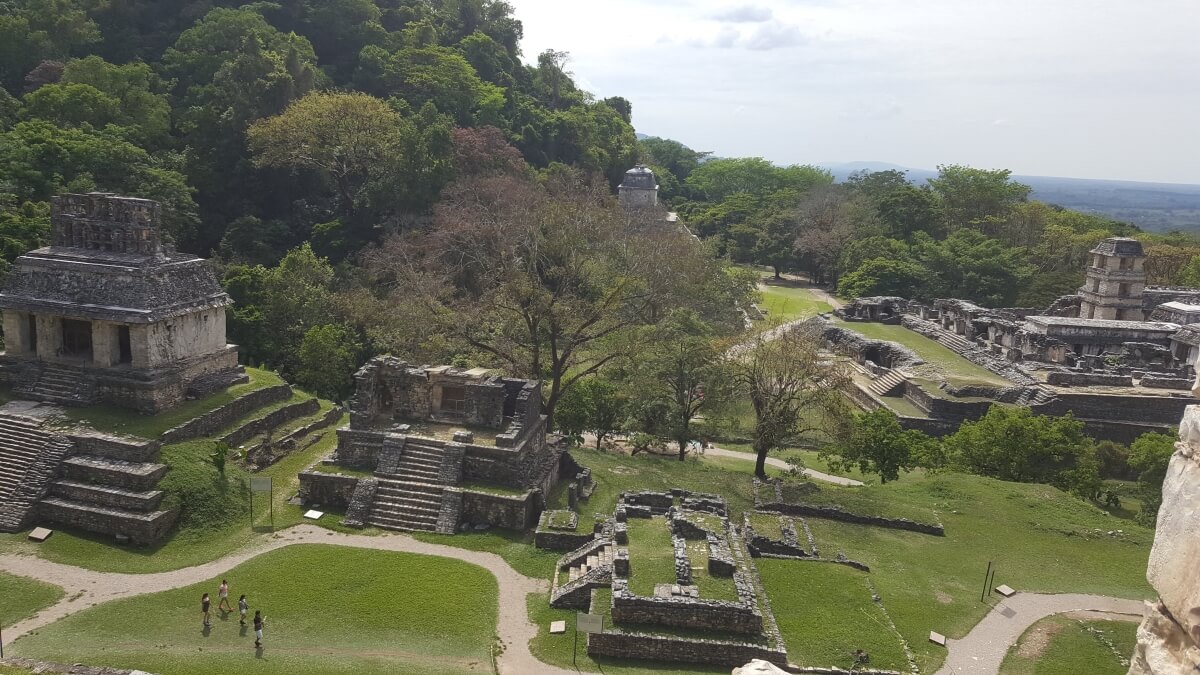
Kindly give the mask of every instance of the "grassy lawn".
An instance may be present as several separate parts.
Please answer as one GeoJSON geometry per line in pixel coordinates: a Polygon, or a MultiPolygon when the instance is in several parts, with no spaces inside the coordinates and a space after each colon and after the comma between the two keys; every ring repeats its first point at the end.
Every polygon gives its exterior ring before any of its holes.
{"type": "MultiPolygon", "coordinates": [[[[546,663],[569,669],[577,668],[584,672],[602,672],[606,675],[644,675],[649,672],[658,675],[688,675],[698,673],[729,674],[730,668],[715,666],[707,667],[699,665],[605,658],[593,659],[586,654],[584,634],[579,635],[577,657],[573,666],[572,661],[576,609],[555,609],[548,606],[546,595],[532,593],[527,599],[530,620],[538,626],[538,634],[530,643],[530,649],[537,658],[546,663]],[[567,633],[554,635],[548,632],[552,621],[567,621],[567,633]]],[[[606,621],[606,630],[610,624],[606,621]]]]}
{"type": "MultiPolygon", "coordinates": [[[[865,487],[842,486],[813,480],[787,479],[782,482],[784,502],[820,506],[837,506],[856,514],[908,519],[919,522],[933,524],[939,522],[940,514],[927,503],[902,502],[891,498],[891,492],[880,490],[877,486],[865,487]]],[[[762,488],[764,499],[774,500],[774,490],[765,484],[762,488]]]]}
{"type": "Polygon", "coordinates": [[[1010,649],[1000,669],[1001,675],[1074,675],[1078,673],[1093,675],[1124,675],[1128,669],[1128,658],[1132,654],[1136,640],[1137,621],[1078,620],[1062,615],[1045,618],[1030,627],[1015,646],[1010,649]]]}
{"type": "Polygon", "coordinates": [[[274,673],[491,673],[491,651],[495,638],[498,593],[495,578],[482,568],[445,558],[305,544],[270,552],[221,575],[230,580],[234,596],[247,591],[252,611],[261,609],[267,620],[264,652],[255,654],[253,631],[240,629],[234,614],[224,618],[214,609],[211,631],[201,631],[198,601],[204,591],[215,594],[219,578],[185,588],[101,604],[16,641],[11,650],[18,655],[64,662],[139,668],[157,673],[221,674],[237,672],[274,673]]]}
{"type": "Polygon", "coordinates": [[[852,330],[870,338],[895,342],[908,347],[924,360],[940,368],[948,380],[962,384],[977,383],[997,385],[1011,385],[1012,383],[986,369],[976,365],[937,342],[899,325],[886,325],[878,323],[848,323],[837,321],[837,325],[852,330]]]}
{"type": "Polygon", "coordinates": [[[767,321],[776,320],[788,321],[816,316],[818,314],[831,311],[834,307],[819,298],[808,288],[788,285],[775,285],[768,276],[759,286],[762,297],[761,307],[767,311],[767,321]]]}
{"type": "Polygon", "coordinates": [[[250,380],[247,384],[237,385],[202,399],[187,401],[172,409],[155,415],[145,415],[122,408],[102,405],[83,408],[67,408],[67,418],[87,423],[97,430],[155,438],[165,431],[227,403],[254,390],[285,383],[278,375],[271,371],[245,368],[250,380]]]}
{"type": "Polygon", "coordinates": [[[646,518],[629,518],[628,523],[630,571],[629,582],[629,590],[636,595],[653,597],[656,584],[674,584],[676,580],[672,537],[665,517],[646,518]]]}
{"type": "Polygon", "coordinates": [[[23,577],[15,576],[0,572],[0,598],[4,598],[0,605],[0,626],[10,625],[54,604],[64,596],[63,590],[58,586],[23,577]]]}
{"type": "Polygon", "coordinates": [[[756,561],[791,662],[802,666],[851,668],[855,650],[864,649],[870,657],[872,667],[905,670],[907,662],[900,640],[891,629],[880,607],[873,602],[865,574],[842,565],[761,558],[756,561]]]}
{"type": "MultiPolygon", "coordinates": [[[[494,529],[485,532],[467,531],[450,536],[426,532],[414,532],[409,534],[419,540],[476,551],[492,552],[500,556],[519,573],[537,579],[551,579],[555,569],[555,564],[563,552],[549,551],[536,548],[533,542],[533,530],[526,532],[494,529]]],[[[591,521],[587,519],[587,528],[591,528],[591,521]]],[[[580,527],[584,527],[584,521],[582,517],[580,527]]]]}
{"type": "Polygon", "coordinates": [[[1145,580],[1145,568],[1153,535],[1152,530],[1112,518],[1096,507],[1048,486],[1012,483],[961,474],[945,474],[928,477],[915,476],[867,489],[900,508],[935,509],[947,529],[944,537],[811,518],[807,520],[823,556],[832,557],[840,552],[871,566],[871,578],[897,626],[916,653],[923,672],[934,672],[944,659],[945,650],[926,641],[930,629],[954,637],[963,637],[992,607],[979,600],[980,586],[989,561],[997,563],[996,581],[1024,591],[1094,593],[1136,599],[1154,595],[1145,580]],[[1119,528],[1124,534],[1107,535],[1119,528]]]}
{"type": "MultiPolygon", "coordinates": [[[[255,521],[252,528],[246,499],[235,489],[227,496],[237,516],[220,526],[179,529],[166,541],[155,547],[117,547],[110,538],[83,532],[60,529],[48,540],[40,544],[27,543],[22,534],[0,535],[0,551],[35,554],[52,561],[103,571],[142,573],[160,572],[199,564],[218,558],[252,542],[270,529],[269,506],[263,497],[256,498],[255,521]]],[[[303,508],[286,503],[298,490],[298,471],[332,451],[336,444],[335,426],[328,428],[320,441],[305,450],[289,455],[276,464],[255,475],[274,477],[274,517],[276,530],[302,522],[303,508]]],[[[164,455],[175,468],[164,480],[199,481],[204,485],[211,485],[215,471],[206,462],[205,455],[210,449],[209,443],[198,441],[171,445],[164,448],[164,455]]],[[[231,482],[243,479],[248,475],[230,461],[226,470],[231,482]]],[[[341,531],[338,515],[330,513],[317,524],[341,531]]],[[[368,529],[364,533],[378,532],[368,529]]]]}

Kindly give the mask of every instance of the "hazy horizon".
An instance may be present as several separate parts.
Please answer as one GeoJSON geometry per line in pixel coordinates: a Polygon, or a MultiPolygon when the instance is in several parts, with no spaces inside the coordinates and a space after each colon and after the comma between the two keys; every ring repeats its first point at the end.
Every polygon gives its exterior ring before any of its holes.
{"type": "Polygon", "coordinates": [[[531,62],[547,47],[571,52],[570,69],[581,86],[599,97],[622,95],[633,103],[633,123],[640,133],[671,138],[721,156],[761,156],[781,164],[876,162],[931,169],[940,163],[1011,169],[1015,174],[1190,184],[1200,183],[1199,89],[1193,86],[1200,50],[1193,28],[1200,23],[1200,4],[1187,0],[1150,0],[1140,3],[1070,0],[980,0],[967,6],[952,0],[824,0],[723,3],[712,0],[664,0],[651,4],[620,0],[590,1],[510,0],[525,28],[524,57],[531,62]]]}

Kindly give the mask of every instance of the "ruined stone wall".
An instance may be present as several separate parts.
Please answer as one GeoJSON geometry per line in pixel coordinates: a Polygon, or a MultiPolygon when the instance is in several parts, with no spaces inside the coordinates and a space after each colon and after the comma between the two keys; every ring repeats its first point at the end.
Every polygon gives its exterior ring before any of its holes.
{"type": "Polygon", "coordinates": [[[226,316],[224,308],[213,308],[178,316],[144,326],[133,326],[129,333],[134,367],[156,367],[192,357],[208,354],[221,350],[226,346],[226,316]]]}
{"type": "Polygon", "coordinates": [[[606,627],[604,633],[588,634],[587,639],[587,654],[592,657],[601,656],[676,662],[713,664],[734,667],[744,665],[754,659],[762,659],[782,667],[788,665],[786,652],[763,645],[720,640],[683,639],[660,635],[650,635],[626,632],[606,627]]]}
{"type": "Polygon", "coordinates": [[[1138,642],[1131,662],[1130,675],[1184,675],[1200,672],[1200,566],[1196,565],[1200,557],[1200,406],[1194,405],[1187,408],[1180,429],[1180,440],[1171,459],[1163,487],[1163,500],[1159,511],[1154,543],[1148,564],[1147,579],[1159,594],[1158,603],[1147,603],[1145,617],[1137,632],[1138,642]]]}
{"type": "Polygon", "coordinates": [[[536,522],[538,514],[538,492],[530,491],[521,496],[508,496],[463,489],[460,521],[471,525],[484,524],[505,529],[522,530],[532,526],[536,522]]]}
{"type": "Polygon", "coordinates": [[[224,373],[236,376],[238,365],[236,348],[231,346],[221,351],[172,364],[162,370],[148,372],[100,371],[94,376],[95,395],[99,401],[121,407],[133,409],[146,414],[155,414],[176,406],[187,399],[192,382],[224,373]]]}
{"type": "MultiPolygon", "coordinates": [[[[620,578],[613,578],[612,596],[613,600],[611,617],[615,623],[654,624],[682,628],[754,635],[761,634],[763,630],[763,616],[755,608],[753,591],[742,586],[748,586],[748,582],[740,575],[735,575],[735,583],[738,587],[739,597],[750,594],[746,601],[736,602],[700,599],[679,596],[665,597],[648,597],[635,595],[628,591],[627,581],[620,578]]],[[[637,575],[637,563],[635,559],[631,564],[631,572],[637,575]]]]}
{"type": "Polygon", "coordinates": [[[310,471],[303,471],[298,474],[299,482],[299,497],[303,505],[317,504],[345,508],[349,505],[359,481],[358,477],[349,475],[310,471]]]}
{"type": "Polygon", "coordinates": [[[293,393],[289,385],[283,384],[256,390],[235,399],[198,417],[166,431],[159,437],[162,443],[173,443],[210,435],[228,426],[238,419],[261,407],[288,399],[293,393]]]}
{"type": "Polygon", "coordinates": [[[1042,415],[1063,415],[1070,412],[1077,418],[1131,421],[1145,423],[1177,425],[1183,417],[1184,409],[1195,402],[1195,398],[1180,396],[1130,396],[1065,392],[1059,392],[1055,399],[1045,404],[1033,406],[1035,413],[1042,415]]]}

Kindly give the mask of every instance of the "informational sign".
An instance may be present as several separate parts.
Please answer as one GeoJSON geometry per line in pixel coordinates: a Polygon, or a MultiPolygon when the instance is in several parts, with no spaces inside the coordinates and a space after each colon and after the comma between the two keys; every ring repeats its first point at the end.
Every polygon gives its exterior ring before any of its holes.
{"type": "Polygon", "coordinates": [[[252,529],[255,523],[254,512],[254,493],[268,493],[268,502],[270,506],[270,514],[271,530],[274,531],[274,525],[273,508],[274,504],[273,491],[273,483],[271,477],[251,477],[249,482],[250,498],[250,521],[252,529]]]}
{"type": "Polygon", "coordinates": [[[603,616],[584,613],[577,613],[577,631],[585,633],[603,633],[603,616]]]}
{"type": "Polygon", "coordinates": [[[251,477],[250,482],[250,489],[254,492],[270,492],[272,489],[272,477],[251,477]]]}

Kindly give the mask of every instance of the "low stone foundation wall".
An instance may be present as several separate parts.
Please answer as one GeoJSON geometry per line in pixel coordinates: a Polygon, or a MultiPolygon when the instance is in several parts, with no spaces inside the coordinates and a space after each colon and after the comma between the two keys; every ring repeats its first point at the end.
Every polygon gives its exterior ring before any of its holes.
{"type": "Polygon", "coordinates": [[[150,675],[139,670],[135,671],[107,667],[91,666],[78,663],[69,665],[16,657],[0,659],[0,666],[6,666],[23,669],[33,673],[48,675],[54,674],[63,675],[150,675]]]}
{"type": "Polygon", "coordinates": [[[539,508],[537,491],[530,491],[522,496],[510,496],[493,494],[464,488],[462,492],[462,505],[459,519],[461,523],[484,524],[505,529],[524,530],[536,524],[539,508]]]}
{"type": "Polygon", "coordinates": [[[1152,375],[1146,375],[1139,380],[1140,386],[1150,388],[1167,389],[1190,390],[1193,385],[1194,380],[1186,378],[1180,378],[1152,375]]]}
{"type": "Polygon", "coordinates": [[[257,390],[244,395],[185,423],[168,430],[160,435],[161,443],[168,444],[210,435],[228,426],[242,417],[266,405],[282,401],[291,397],[292,391],[289,385],[283,384],[257,390]]]}
{"type": "Polygon", "coordinates": [[[317,504],[345,508],[349,507],[352,498],[359,481],[359,477],[340,474],[336,474],[312,471],[305,471],[298,474],[299,482],[299,498],[304,505],[317,504]]]}
{"type": "Polygon", "coordinates": [[[225,436],[221,440],[231,447],[237,447],[259,434],[275,428],[290,421],[315,414],[321,409],[318,399],[311,398],[304,401],[284,406],[273,411],[262,417],[250,420],[225,436]]]}
{"type": "MultiPolygon", "coordinates": [[[[627,583],[620,579],[613,579],[613,595],[612,618],[615,623],[652,624],[682,628],[745,634],[761,634],[763,630],[763,617],[751,604],[680,597],[648,597],[633,595],[627,591],[627,583]]],[[[631,565],[633,574],[637,574],[635,559],[631,565]]],[[[735,576],[735,582],[745,583],[741,578],[735,576]]]]}
{"type": "Polygon", "coordinates": [[[1083,372],[1055,371],[1047,374],[1047,382],[1052,385],[1063,386],[1100,386],[1131,387],[1133,383],[1131,375],[1125,375],[1105,373],[1083,372]]]}
{"type": "Polygon", "coordinates": [[[938,536],[945,536],[944,527],[940,524],[932,524],[916,522],[908,519],[855,514],[834,506],[826,506],[767,502],[756,506],[761,511],[797,516],[810,516],[845,522],[918,532],[938,536]]]}
{"type": "Polygon", "coordinates": [[[785,668],[787,664],[786,652],[761,645],[728,641],[689,639],[624,632],[606,627],[605,632],[587,635],[587,654],[592,657],[605,657],[713,664],[734,667],[742,666],[754,659],[761,659],[785,668]]]}

